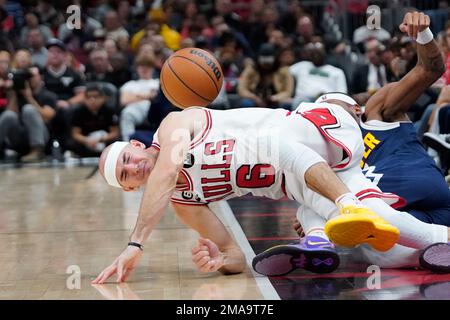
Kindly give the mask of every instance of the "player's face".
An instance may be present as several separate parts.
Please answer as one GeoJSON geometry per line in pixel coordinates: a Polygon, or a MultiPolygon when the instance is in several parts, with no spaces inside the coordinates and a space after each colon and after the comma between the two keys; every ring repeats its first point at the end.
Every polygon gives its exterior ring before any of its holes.
{"type": "Polygon", "coordinates": [[[135,140],[131,140],[129,145],[121,152],[118,159],[116,169],[116,175],[119,182],[125,191],[132,191],[137,189],[144,184],[145,184],[155,163],[155,159],[148,150],[145,150],[145,145],[135,140]]]}

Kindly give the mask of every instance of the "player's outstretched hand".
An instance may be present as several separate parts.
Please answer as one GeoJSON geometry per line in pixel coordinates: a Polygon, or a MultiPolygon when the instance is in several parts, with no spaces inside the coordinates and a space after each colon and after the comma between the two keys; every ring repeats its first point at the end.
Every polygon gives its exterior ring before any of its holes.
{"type": "Polygon", "coordinates": [[[209,239],[199,238],[198,243],[191,251],[192,255],[192,260],[196,266],[199,271],[204,273],[213,272],[219,270],[224,264],[224,255],[220,251],[217,245],[209,239]]]}
{"type": "Polygon", "coordinates": [[[402,24],[401,23],[399,27],[402,32],[407,33],[409,37],[416,39],[418,32],[423,31],[430,26],[430,17],[422,12],[409,12],[405,14],[402,24]]]}
{"type": "Polygon", "coordinates": [[[120,283],[121,282],[126,281],[132,271],[138,263],[142,255],[142,251],[138,248],[133,246],[128,246],[113,263],[102,271],[91,283],[94,284],[101,284],[103,283],[112,276],[117,273],[117,278],[116,282],[120,283]]]}

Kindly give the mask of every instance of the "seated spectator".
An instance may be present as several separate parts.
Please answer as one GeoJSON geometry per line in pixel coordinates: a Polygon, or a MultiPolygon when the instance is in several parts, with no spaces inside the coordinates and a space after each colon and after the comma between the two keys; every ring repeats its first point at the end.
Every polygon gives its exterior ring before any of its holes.
{"type": "Polygon", "coordinates": [[[111,109],[106,106],[106,96],[100,85],[92,83],[87,85],[85,93],[85,99],[83,104],[75,109],[71,123],[71,137],[68,143],[68,149],[74,152],[81,157],[95,157],[99,156],[105,147],[119,138],[119,130],[117,117],[111,109]]]}
{"type": "Polygon", "coordinates": [[[132,50],[136,50],[139,46],[142,39],[148,36],[159,35],[162,37],[163,42],[165,46],[171,50],[177,50],[180,48],[181,38],[180,34],[175,30],[166,24],[166,19],[165,15],[163,11],[159,9],[152,9],[149,13],[149,20],[146,26],[133,35],[130,42],[130,46],[132,50]]]}
{"type": "Polygon", "coordinates": [[[224,83],[226,92],[232,94],[237,92],[238,79],[240,72],[236,59],[236,51],[232,48],[226,47],[228,48],[223,48],[219,51],[218,55],[218,59],[221,65],[224,78],[224,83]]]}
{"type": "Polygon", "coordinates": [[[138,80],[133,80],[126,83],[120,88],[120,103],[124,108],[121,113],[120,126],[123,141],[128,141],[131,135],[135,132],[136,126],[142,125],[144,123],[150,108],[152,99],[156,98],[160,86],[159,79],[151,78],[154,72],[155,62],[153,56],[147,54],[138,56],[135,63],[137,68],[138,80]]]}
{"type": "Polygon", "coordinates": [[[353,34],[353,43],[359,47],[359,48],[363,48],[364,44],[365,43],[369,40],[371,39],[375,39],[379,41],[380,42],[386,41],[391,39],[391,37],[390,33],[386,30],[380,27],[379,28],[369,29],[366,24],[364,24],[355,30],[353,34]]]}
{"type": "Polygon", "coordinates": [[[117,42],[122,38],[125,37],[123,38],[129,39],[129,35],[127,30],[122,26],[121,22],[117,13],[115,10],[111,10],[106,13],[106,14],[103,21],[103,25],[105,29],[106,33],[106,38],[111,39],[117,42]]]}
{"type": "Polygon", "coordinates": [[[84,98],[84,84],[80,75],[66,65],[66,48],[63,42],[57,39],[52,39],[47,43],[48,55],[47,65],[43,72],[45,85],[51,91],[56,93],[58,96],[57,108],[66,108],[81,103],[84,98]]]}
{"type": "Polygon", "coordinates": [[[112,69],[112,70],[109,76],[109,81],[113,84],[118,88],[122,87],[125,83],[131,80],[132,76],[128,63],[126,56],[122,52],[118,52],[113,54],[109,59],[112,69]]]}
{"type": "Polygon", "coordinates": [[[91,82],[99,81],[112,82],[112,78],[110,76],[112,71],[112,67],[109,61],[108,54],[106,50],[102,48],[93,49],[89,55],[89,63],[87,67],[86,76],[86,81],[91,82]]]}
{"type": "Polygon", "coordinates": [[[142,41],[140,45],[138,50],[137,55],[138,56],[147,52],[153,56],[155,60],[155,68],[160,71],[162,67],[167,58],[174,52],[166,47],[163,37],[160,35],[154,35],[149,37],[142,41]]]}
{"type": "Polygon", "coordinates": [[[294,86],[294,80],[287,67],[280,67],[276,55],[274,47],[267,43],[262,45],[258,54],[256,65],[252,64],[248,64],[245,68],[240,77],[238,87],[238,93],[241,98],[241,107],[269,107],[274,108],[281,107],[289,109],[294,86]]]}
{"type": "Polygon", "coordinates": [[[293,106],[294,108],[302,102],[310,102],[315,100],[320,95],[327,92],[347,92],[347,85],[345,75],[342,69],[337,68],[331,65],[325,63],[326,52],[323,43],[319,42],[309,43],[304,47],[305,54],[309,61],[302,61],[295,64],[289,68],[290,72],[296,80],[295,92],[293,106]]]}
{"type": "Polygon", "coordinates": [[[20,69],[25,70],[31,67],[32,65],[32,59],[31,55],[29,51],[25,49],[21,49],[15,52],[11,65],[12,69],[20,69]]]}
{"type": "Polygon", "coordinates": [[[45,47],[46,42],[42,33],[38,28],[34,28],[29,30],[27,39],[26,46],[30,51],[33,65],[35,65],[42,69],[46,65],[48,57],[48,51],[45,47]]]}
{"type": "Polygon", "coordinates": [[[23,162],[28,162],[42,160],[44,156],[44,150],[49,138],[48,126],[55,115],[55,110],[57,98],[55,94],[49,91],[45,88],[40,74],[38,68],[31,68],[30,70],[32,77],[19,88],[19,84],[15,84],[10,89],[11,98],[8,105],[7,110],[0,115],[0,149],[7,147],[17,151],[20,155],[29,154],[21,158],[23,162]]]}
{"type": "Polygon", "coordinates": [[[20,37],[20,41],[23,45],[27,42],[28,34],[32,29],[39,29],[44,39],[44,43],[46,43],[49,39],[53,38],[53,34],[51,30],[48,26],[40,24],[38,16],[35,12],[28,12],[25,16],[25,25],[21,28],[20,37]]]}
{"type": "Polygon", "coordinates": [[[11,60],[9,52],[5,51],[0,51],[0,114],[5,110],[8,104],[8,100],[7,89],[12,85],[11,80],[8,80],[8,73],[10,70],[10,66],[11,60]]]}
{"type": "Polygon", "coordinates": [[[39,15],[40,20],[43,25],[47,25],[51,27],[51,29],[57,29],[58,24],[57,24],[59,19],[57,18],[60,16],[53,5],[51,0],[38,0],[35,8],[35,12],[39,15]]]}
{"type": "Polygon", "coordinates": [[[351,86],[351,93],[356,95],[355,98],[363,106],[368,99],[368,98],[384,85],[388,83],[388,69],[382,62],[381,58],[382,46],[377,39],[370,39],[365,44],[365,54],[367,61],[363,64],[357,67],[353,75],[351,86]]]}
{"type": "Polygon", "coordinates": [[[99,32],[101,33],[102,29],[94,29],[93,31],[89,31],[89,28],[85,28],[87,16],[83,14],[81,16],[81,28],[76,30],[76,28],[65,34],[64,39],[60,34],[60,38],[64,43],[68,52],[70,52],[81,64],[86,65],[88,62],[88,52],[97,45],[97,36],[99,32]]]}
{"type": "Polygon", "coordinates": [[[84,82],[79,73],[67,66],[67,52],[64,43],[57,39],[52,39],[47,43],[48,55],[48,59],[46,67],[43,71],[43,78],[47,89],[53,92],[57,95],[58,99],[56,106],[56,114],[52,121],[52,137],[58,140],[63,150],[65,149],[65,142],[69,133],[68,131],[72,109],[75,106],[83,102],[84,98],[84,82]]]}

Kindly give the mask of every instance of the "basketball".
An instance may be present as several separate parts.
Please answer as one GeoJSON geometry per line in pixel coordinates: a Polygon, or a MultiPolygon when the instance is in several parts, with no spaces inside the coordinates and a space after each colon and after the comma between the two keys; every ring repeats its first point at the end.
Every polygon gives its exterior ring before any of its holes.
{"type": "Polygon", "coordinates": [[[215,100],[221,89],[223,81],[223,74],[219,63],[212,54],[204,50],[196,48],[185,48],[175,52],[167,59],[162,68],[160,76],[160,84],[163,92],[167,99],[174,105],[183,109],[193,106],[199,106],[204,107],[215,100]]]}

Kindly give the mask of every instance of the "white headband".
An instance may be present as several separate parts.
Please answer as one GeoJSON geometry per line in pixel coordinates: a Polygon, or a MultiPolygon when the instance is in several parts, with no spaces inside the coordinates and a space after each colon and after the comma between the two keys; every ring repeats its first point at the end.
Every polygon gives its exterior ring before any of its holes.
{"type": "Polygon", "coordinates": [[[322,95],[320,97],[316,99],[315,103],[319,103],[334,99],[335,100],[339,100],[347,103],[351,105],[358,105],[358,104],[354,99],[347,95],[343,93],[330,93],[322,95]]]}
{"type": "Polygon", "coordinates": [[[104,175],[106,180],[109,185],[120,188],[123,187],[119,183],[116,174],[117,161],[121,151],[130,143],[126,142],[116,142],[112,144],[110,149],[106,157],[104,169],[104,175]]]}

